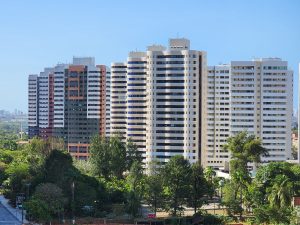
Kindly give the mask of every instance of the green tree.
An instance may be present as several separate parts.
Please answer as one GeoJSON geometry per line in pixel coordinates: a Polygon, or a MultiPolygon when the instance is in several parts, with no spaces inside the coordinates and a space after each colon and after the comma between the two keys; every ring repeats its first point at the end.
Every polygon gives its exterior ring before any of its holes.
{"type": "Polygon", "coordinates": [[[109,141],[104,137],[96,136],[92,139],[91,143],[90,150],[91,157],[90,158],[93,168],[95,174],[99,176],[103,176],[105,179],[109,179],[111,171],[111,155],[109,141]]]}
{"type": "Polygon", "coordinates": [[[16,150],[18,149],[18,145],[16,141],[12,140],[4,139],[5,140],[0,140],[0,149],[16,150]]]}
{"type": "Polygon", "coordinates": [[[28,164],[22,162],[16,163],[18,162],[12,162],[5,171],[6,175],[7,175],[7,179],[5,183],[6,184],[8,189],[9,189],[8,197],[14,198],[16,194],[22,192],[24,189],[24,185],[30,178],[29,168],[28,164]]]}
{"type": "Polygon", "coordinates": [[[282,208],[290,207],[291,205],[293,195],[292,184],[292,183],[288,177],[284,175],[280,175],[276,177],[276,179],[275,183],[269,191],[270,191],[270,193],[268,197],[269,202],[272,207],[281,209],[282,208]]]}
{"type": "Polygon", "coordinates": [[[57,150],[53,150],[50,155],[46,158],[44,166],[44,173],[43,182],[50,182],[55,184],[59,186],[60,188],[64,189],[69,188],[72,182],[78,175],[77,170],[76,172],[75,168],[72,163],[73,163],[72,158],[69,153],[64,152],[57,150]]]}
{"type": "Polygon", "coordinates": [[[126,145],[121,141],[121,137],[119,136],[112,136],[110,139],[110,150],[111,154],[110,165],[111,171],[113,176],[115,176],[120,179],[123,178],[123,174],[127,169],[126,161],[127,161],[126,145]]]}
{"type": "Polygon", "coordinates": [[[103,176],[106,180],[114,178],[112,177],[116,177],[123,180],[125,171],[129,171],[133,163],[133,162],[137,162],[142,163],[142,159],[141,155],[138,151],[136,145],[129,140],[127,144],[123,144],[121,136],[116,135],[109,138],[95,136],[92,141],[90,150],[91,156],[91,162],[93,166],[94,175],[95,174],[99,176],[103,176]]]}
{"type": "Polygon", "coordinates": [[[209,167],[206,167],[204,171],[204,175],[207,180],[212,183],[213,179],[216,175],[216,173],[214,169],[212,167],[208,166],[209,167]]]}
{"type": "Polygon", "coordinates": [[[241,214],[243,211],[240,201],[237,197],[238,195],[238,191],[239,189],[237,184],[228,180],[229,181],[226,181],[223,189],[224,191],[223,199],[222,200],[222,204],[226,206],[228,215],[233,216],[237,214],[241,214]]]}
{"type": "MultiPolygon", "coordinates": [[[[259,163],[262,155],[267,155],[268,153],[267,148],[266,150],[263,146],[262,148],[261,140],[257,138],[253,135],[250,135],[245,131],[241,132],[240,132],[234,136],[228,138],[226,144],[222,147],[226,150],[230,151],[231,155],[231,159],[236,159],[241,162],[246,163],[252,162],[255,163],[259,163]]],[[[246,164],[243,166],[245,167],[248,165],[246,164]]]]}
{"type": "MultiPolygon", "coordinates": [[[[245,131],[237,133],[235,136],[228,138],[226,143],[223,148],[231,153],[230,168],[230,172],[231,178],[230,185],[237,189],[230,191],[234,193],[233,198],[229,201],[225,201],[225,204],[232,204],[232,208],[240,208],[240,217],[242,217],[243,210],[243,206],[245,205],[243,193],[247,192],[248,187],[251,183],[251,179],[250,175],[248,171],[248,164],[253,162],[256,166],[260,161],[262,155],[267,155],[268,153],[267,149],[263,148],[260,140],[253,135],[250,135],[245,131]],[[239,200],[239,207],[236,207],[236,204],[239,200]]],[[[228,195],[232,196],[231,192],[228,195]]],[[[228,189],[223,189],[229,191],[228,189]]]]}
{"type": "Polygon", "coordinates": [[[31,200],[30,199],[26,205],[25,203],[25,206],[30,214],[37,220],[40,221],[48,221],[52,219],[55,215],[59,215],[59,213],[63,212],[66,199],[65,199],[61,188],[57,187],[55,184],[51,183],[42,183],[37,186],[34,194],[31,200]],[[38,205],[40,205],[41,209],[38,208],[38,205]],[[40,210],[42,209],[43,211],[40,210]]]}
{"type": "Polygon", "coordinates": [[[145,178],[145,185],[144,198],[145,202],[149,205],[156,215],[158,208],[162,208],[164,202],[163,183],[163,179],[161,174],[157,173],[152,173],[145,178]]]}
{"type": "Polygon", "coordinates": [[[37,222],[47,222],[52,220],[51,212],[50,211],[49,207],[46,202],[40,199],[35,198],[31,198],[30,200],[24,203],[24,207],[27,211],[28,215],[29,215],[31,220],[33,220],[37,222]]]}
{"type": "Polygon", "coordinates": [[[143,189],[143,169],[138,161],[134,161],[132,164],[129,174],[126,179],[129,186],[129,192],[127,196],[127,210],[134,219],[137,215],[138,215],[141,204],[143,189]]]}
{"type": "Polygon", "coordinates": [[[134,162],[139,162],[137,163],[142,164],[142,155],[140,151],[139,153],[137,146],[133,143],[131,139],[130,138],[127,142],[126,147],[126,167],[129,171],[134,162]]]}
{"type": "Polygon", "coordinates": [[[194,213],[196,213],[199,208],[203,205],[203,199],[204,195],[208,193],[208,187],[209,185],[206,179],[205,178],[202,166],[201,166],[200,162],[196,162],[198,163],[194,163],[191,168],[191,174],[190,179],[191,185],[190,189],[191,191],[190,198],[189,198],[192,205],[194,209],[194,213]]]}
{"type": "Polygon", "coordinates": [[[249,199],[251,199],[251,207],[253,208],[253,212],[257,222],[262,223],[264,222],[277,224],[281,223],[286,224],[290,224],[289,221],[293,219],[293,209],[291,206],[291,200],[293,195],[298,195],[299,188],[300,172],[300,166],[295,164],[295,165],[285,162],[273,162],[259,168],[256,175],[249,189],[249,199]]]}
{"type": "Polygon", "coordinates": [[[177,215],[182,209],[183,204],[185,204],[190,192],[191,167],[188,161],[183,158],[183,156],[178,155],[171,158],[170,159],[163,169],[164,185],[164,193],[166,197],[165,208],[167,211],[171,211],[173,215],[177,215]]]}
{"type": "Polygon", "coordinates": [[[206,167],[204,170],[204,176],[207,181],[207,193],[211,199],[212,199],[215,193],[216,188],[214,180],[215,180],[216,176],[216,171],[211,167],[206,167]]]}

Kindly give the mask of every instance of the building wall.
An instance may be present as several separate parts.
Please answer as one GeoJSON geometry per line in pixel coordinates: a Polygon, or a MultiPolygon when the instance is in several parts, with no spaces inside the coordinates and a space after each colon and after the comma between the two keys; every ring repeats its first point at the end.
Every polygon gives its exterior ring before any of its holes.
{"type": "Polygon", "coordinates": [[[39,106],[38,102],[39,98],[38,94],[39,92],[38,86],[39,88],[38,82],[39,84],[38,78],[39,80],[38,75],[29,75],[28,80],[28,128],[29,126],[28,132],[29,138],[34,138],[32,137],[38,136],[39,132],[38,127],[39,120],[38,119],[39,106]]]}
{"type": "Polygon", "coordinates": [[[109,137],[111,132],[110,129],[111,125],[110,127],[111,122],[110,121],[111,117],[110,112],[111,114],[111,75],[110,68],[108,67],[106,67],[106,76],[105,80],[106,84],[106,89],[105,96],[106,94],[105,100],[106,98],[105,105],[106,110],[105,121],[105,126],[106,126],[105,130],[105,134],[108,138],[109,137]]]}
{"type": "Polygon", "coordinates": [[[73,156],[80,158],[86,158],[88,155],[88,148],[91,138],[95,135],[105,135],[107,126],[106,115],[110,113],[110,108],[106,109],[107,103],[107,97],[111,97],[106,88],[107,82],[106,78],[108,69],[104,66],[95,66],[93,58],[74,58],[73,64],[59,64],[53,68],[47,68],[37,76],[29,76],[29,105],[30,119],[29,130],[31,130],[31,137],[36,133],[41,137],[46,139],[50,137],[61,138],[65,141],[67,148],[73,156]],[[39,112],[34,114],[35,110],[39,112]],[[34,101],[38,101],[37,105],[34,101]]]}
{"type": "Polygon", "coordinates": [[[160,46],[151,46],[147,52],[149,69],[148,70],[149,87],[147,95],[148,101],[147,132],[146,152],[148,162],[155,160],[163,163],[168,161],[171,156],[178,155],[182,155],[191,162],[199,161],[201,132],[200,133],[201,117],[200,99],[201,87],[201,78],[206,70],[206,66],[204,62],[203,57],[205,58],[205,53],[189,49],[189,41],[185,39],[171,39],[169,45],[169,49],[165,50],[160,46]]]}
{"type": "Polygon", "coordinates": [[[220,65],[208,67],[208,71],[207,78],[203,84],[206,86],[206,92],[203,97],[205,100],[203,107],[205,112],[205,119],[203,123],[203,129],[204,137],[202,141],[202,149],[206,149],[203,152],[203,157],[202,164],[205,166],[210,166],[214,168],[220,168],[225,167],[225,162],[228,161],[229,155],[227,151],[222,148],[227,139],[230,135],[230,69],[230,65],[220,65]]]}
{"type": "Polygon", "coordinates": [[[206,108],[205,117],[207,121],[203,133],[206,134],[202,144],[205,153],[203,165],[221,169],[228,169],[228,162],[231,156],[221,148],[226,141],[228,135],[235,135],[241,131],[246,131],[260,138],[264,147],[269,150],[269,156],[262,158],[262,162],[266,163],[276,161],[283,161],[291,159],[291,127],[293,96],[293,73],[287,67],[287,62],[277,58],[269,58],[265,59],[258,59],[251,61],[232,61],[230,65],[222,65],[209,68],[208,80],[205,84],[208,88],[206,92],[206,108]],[[224,74],[225,68],[229,73],[224,74]],[[222,85],[222,78],[226,82],[222,85]],[[228,111],[230,116],[228,118],[228,111]]]}
{"type": "Polygon", "coordinates": [[[175,155],[182,155],[191,162],[195,162],[199,160],[200,155],[201,123],[201,80],[206,72],[206,56],[205,52],[190,50],[190,44],[188,39],[170,39],[169,48],[155,45],[149,46],[146,52],[130,52],[126,63],[113,63],[111,75],[111,132],[124,134],[127,140],[131,139],[142,153],[145,164],[154,161],[167,162],[169,158],[175,155]]]}
{"type": "Polygon", "coordinates": [[[111,119],[110,117],[111,124],[110,131],[111,129],[111,134],[120,135],[125,139],[126,137],[126,112],[127,108],[126,106],[127,84],[127,70],[126,72],[127,67],[126,64],[122,63],[112,63],[111,68],[111,113],[110,111],[111,119]]]}
{"type": "Polygon", "coordinates": [[[126,104],[127,111],[126,124],[126,140],[132,140],[137,146],[139,151],[140,151],[145,163],[146,155],[145,151],[146,147],[146,137],[147,127],[146,123],[147,109],[147,60],[145,52],[131,52],[127,60],[127,72],[126,81],[127,85],[126,104]]]}

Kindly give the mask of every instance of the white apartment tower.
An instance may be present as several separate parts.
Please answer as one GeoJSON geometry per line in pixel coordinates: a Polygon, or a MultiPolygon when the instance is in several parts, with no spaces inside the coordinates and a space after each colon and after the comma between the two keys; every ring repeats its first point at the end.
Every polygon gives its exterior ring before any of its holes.
{"type": "Polygon", "coordinates": [[[227,139],[231,135],[230,130],[230,112],[231,108],[230,103],[230,65],[219,65],[217,66],[209,66],[208,71],[207,78],[203,80],[203,103],[202,118],[204,118],[203,123],[203,127],[201,147],[203,151],[201,152],[202,164],[205,166],[210,166],[214,168],[219,168],[224,167],[224,161],[229,161],[229,153],[222,148],[223,144],[226,143],[227,139]]]}
{"type": "Polygon", "coordinates": [[[145,151],[146,147],[146,138],[147,126],[146,122],[147,114],[147,76],[147,58],[145,52],[130,52],[127,61],[127,93],[126,97],[127,115],[126,121],[127,129],[126,138],[132,140],[136,145],[141,153],[144,160],[146,157],[145,151]]]}
{"type": "Polygon", "coordinates": [[[208,121],[204,127],[205,138],[201,145],[204,150],[204,166],[211,166],[218,169],[226,169],[226,165],[230,158],[229,154],[223,151],[222,146],[223,138],[219,135],[235,135],[237,132],[245,130],[261,139],[263,146],[269,150],[269,156],[262,158],[262,162],[284,161],[291,159],[291,124],[293,104],[293,72],[287,68],[287,62],[277,58],[265,58],[249,61],[232,61],[230,65],[226,66],[229,73],[222,74],[225,72],[224,66],[210,67],[207,84],[209,88],[205,98],[206,103],[206,116],[208,121]],[[229,122],[225,123],[225,118],[222,118],[218,109],[221,108],[221,104],[224,109],[223,116],[229,112],[229,122]],[[226,81],[223,87],[220,84],[222,76],[226,81]],[[220,128],[223,122],[226,124],[227,128],[220,128]],[[223,107],[228,105],[228,97],[230,100],[230,107],[223,107]],[[219,93],[226,94],[220,98],[219,93]],[[223,92],[225,90],[229,88],[229,91],[223,92]],[[213,100],[215,104],[210,105],[213,100]],[[215,72],[221,68],[221,71],[215,72]],[[224,133],[219,131],[223,129],[224,133]],[[213,116],[214,120],[210,121],[213,116]]]}
{"type": "Polygon", "coordinates": [[[126,64],[122,63],[112,63],[111,66],[111,99],[110,126],[110,130],[111,134],[115,134],[122,135],[124,138],[126,135],[126,109],[127,109],[126,105],[127,83],[127,68],[126,64]]]}
{"type": "Polygon", "coordinates": [[[131,139],[138,147],[143,154],[144,163],[149,163],[154,160],[159,161],[163,163],[168,161],[171,156],[178,155],[182,155],[191,162],[199,161],[200,153],[201,125],[201,79],[206,76],[206,53],[201,51],[190,50],[190,42],[186,39],[170,39],[168,49],[162,46],[158,45],[149,46],[146,52],[131,52],[126,63],[112,63],[111,106],[111,129],[112,133],[123,133],[127,139],[131,139]],[[122,119],[126,116],[126,120],[122,119]]]}

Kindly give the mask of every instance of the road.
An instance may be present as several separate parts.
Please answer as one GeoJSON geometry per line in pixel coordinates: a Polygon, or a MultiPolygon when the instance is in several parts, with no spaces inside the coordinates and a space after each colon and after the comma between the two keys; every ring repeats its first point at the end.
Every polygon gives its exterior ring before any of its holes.
{"type": "Polygon", "coordinates": [[[21,223],[6,209],[0,202],[0,225],[21,225],[21,223]]]}

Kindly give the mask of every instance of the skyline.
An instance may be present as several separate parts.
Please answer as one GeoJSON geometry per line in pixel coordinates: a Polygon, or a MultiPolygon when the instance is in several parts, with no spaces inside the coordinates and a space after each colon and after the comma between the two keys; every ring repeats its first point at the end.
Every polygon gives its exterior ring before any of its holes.
{"type": "Polygon", "coordinates": [[[300,16],[297,12],[300,2],[296,1],[256,1],[246,2],[232,1],[189,1],[190,5],[184,5],[184,11],[179,1],[168,1],[162,2],[156,1],[141,3],[137,1],[122,2],[117,0],[108,2],[89,1],[85,2],[59,1],[44,2],[30,1],[14,3],[10,2],[2,3],[2,11],[0,15],[1,34],[0,39],[1,75],[0,92],[2,97],[0,108],[11,111],[17,108],[23,111],[27,112],[27,75],[32,74],[38,74],[45,67],[52,66],[59,62],[71,62],[73,56],[94,56],[97,64],[104,64],[110,67],[110,63],[118,61],[123,62],[129,52],[135,50],[145,50],[145,46],[153,44],[161,44],[167,46],[167,39],[174,37],[183,37],[191,39],[191,49],[202,50],[207,52],[209,66],[221,63],[228,63],[232,60],[249,60],[253,58],[278,57],[289,62],[289,66],[294,72],[294,110],[297,106],[298,96],[298,69],[300,46],[300,16]]]}

